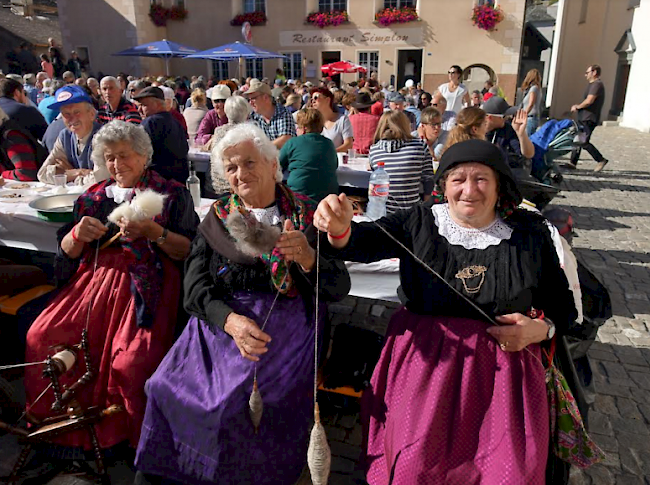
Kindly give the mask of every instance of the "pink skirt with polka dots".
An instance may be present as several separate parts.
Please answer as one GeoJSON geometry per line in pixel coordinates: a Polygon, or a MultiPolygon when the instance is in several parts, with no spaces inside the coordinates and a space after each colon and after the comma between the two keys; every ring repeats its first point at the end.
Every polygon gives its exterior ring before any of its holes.
{"type": "Polygon", "coordinates": [[[455,485],[544,484],[549,444],[549,415],[543,367],[536,357],[540,356],[539,345],[528,346],[532,353],[525,351],[511,353],[501,351],[497,343],[486,331],[487,323],[469,319],[416,315],[402,308],[393,317],[389,326],[386,343],[373,375],[370,388],[365,392],[362,411],[367,447],[366,457],[367,479],[371,485],[398,484],[455,485]]]}

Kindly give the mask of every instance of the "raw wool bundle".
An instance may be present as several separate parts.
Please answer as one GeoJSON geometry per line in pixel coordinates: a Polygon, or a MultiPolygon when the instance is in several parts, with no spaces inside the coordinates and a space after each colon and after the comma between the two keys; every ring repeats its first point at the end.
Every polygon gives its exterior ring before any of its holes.
{"type": "Polygon", "coordinates": [[[138,191],[131,202],[125,202],[112,211],[108,218],[109,221],[116,223],[123,218],[130,221],[140,221],[153,218],[161,213],[163,209],[164,201],[167,196],[159,193],[151,189],[147,189],[141,192],[138,191]]]}
{"type": "Polygon", "coordinates": [[[242,252],[251,256],[256,256],[271,253],[281,233],[281,228],[257,221],[253,215],[240,208],[240,209],[229,214],[226,220],[226,225],[230,235],[238,242],[238,247],[242,252]]]}
{"type": "MultiPolygon", "coordinates": [[[[168,195],[158,193],[151,189],[147,189],[143,191],[138,191],[133,199],[129,202],[124,202],[116,208],[109,214],[108,219],[112,223],[116,224],[123,218],[130,221],[140,221],[153,218],[162,213],[164,201],[168,195]]],[[[104,249],[114,242],[119,237],[124,234],[120,231],[102,245],[99,249],[104,249]]]]}
{"type": "Polygon", "coordinates": [[[261,395],[259,391],[256,376],[253,385],[253,390],[249,399],[249,413],[255,429],[255,434],[257,434],[261,420],[263,411],[263,403],[261,395]]]}
{"type": "Polygon", "coordinates": [[[315,422],[311,432],[309,445],[307,455],[307,461],[310,472],[312,485],[327,485],[329,476],[331,464],[331,451],[329,446],[324,428],[320,421],[320,414],[318,404],[315,404],[315,422]]]}

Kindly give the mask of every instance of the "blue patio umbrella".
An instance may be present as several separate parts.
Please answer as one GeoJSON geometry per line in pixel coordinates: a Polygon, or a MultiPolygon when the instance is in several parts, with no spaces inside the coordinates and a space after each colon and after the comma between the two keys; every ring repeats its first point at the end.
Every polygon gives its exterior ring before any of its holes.
{"type": "Polygon", "coordinates": [[[132,47],[114,54],[112,55],[121,56],[156,57],[165,59],[166,67],[166,74],[169,75],[169,59],[173,57],[184,57],[188,55],[196,53],[197,49],[163,39],[163,40],[132,47]]]}
{"type": "Polygon", "coordinates": [[[225,61],[240,60],[240,78],[241,76],[241,59],[281,59],[288,58],[281,54],[273,52],[247,44],[235,42],[185,56],[186,59],[207,59],[225,61]]]}
{"type": "Polygon", "coordinates": [[[241,58],[246,59],[263,59],[286,58],[286,56],[244,43],[235,42],[206,50],[185,56],[185,58],[192,59],[209,59],[225,61],[236,60],[241,58]]]}

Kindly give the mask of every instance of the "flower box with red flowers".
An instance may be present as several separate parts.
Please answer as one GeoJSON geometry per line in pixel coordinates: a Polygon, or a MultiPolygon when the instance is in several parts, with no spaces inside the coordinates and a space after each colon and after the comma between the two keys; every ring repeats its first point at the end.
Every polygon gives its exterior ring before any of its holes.
{"type": "Polygon", "coordinates": [[[308,15],[305,21],[308,24],[316,25],[320,28],[324,28],[330,26],[337,26],[350,21],[346,11],[332,11],[330,12],[313,12],[308,15]]]}
{"type": "Polygon", "coordinates": [[[174,6],[170,8],[167,8],[161,5],[155,4],[151,4],[150,9],[149,16],[155,25],[161,27],[166,26],[168,20],[181,21],[187,19],[188,12],[186,9],[180,6],[174,6]]]}
{"type": "Polygon", "coordinates": [[[187,10],[181,6],[172,6],[170,9],[170,19],[173,20],[178,21],[182,21],[186,19],[188,14],[187,10]]]}
{"type": "Polygon", "coordinates": [[[472,20],[474,25],[483,30],[490,31],[494,31],[496,27],[504,18],[504,14],[499,6],[495,6],[493,2],[488,2],[484,4],[473,8],[472,20]]]}
{"type": "Polygon", "coordinates": [[[233,18],[230,23],[233,26],[242,26],[245,22],[249,22],[251,26],[266,25],[267,19],[265,12],[257,11],[258,12],[253,12],[241,14],[238,15],[233,18]]]}
{"type": "Polygon", "coordinates": [[[375,21],[383,26],[388,26],[395,23],[405,23],[420,20],[415,7],[404,7],[400,8],[394,7],[388,7],[377,12],[375,16],[375,21]]]}

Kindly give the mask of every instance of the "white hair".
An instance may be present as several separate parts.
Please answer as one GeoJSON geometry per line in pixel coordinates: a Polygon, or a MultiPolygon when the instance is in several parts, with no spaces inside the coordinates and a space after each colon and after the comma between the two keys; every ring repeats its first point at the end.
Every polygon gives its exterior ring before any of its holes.
{"type": "Polygon", "coordinates": [[[100,82],[100,87],[103,82],[105,81],[108,82],[112,82],[118,88],[120,88],[120,84],[118,80],[113,76],[106,76],[102,78],[100,82]]]}
{"type": "Polygon", "coordinates": [[[251,107],[247,100],[241,96],[231,96],[225,100],[224,110],[229,122],[234,124],[241,123],[247,120],[251,112],[251,107]]]}
{"type": "Polygon", "coordinates": [[[105,166],[104,153],[108,145],[111,145],[122,142],[127,142],[137,154],[145,156],[146,160],[146,166],[150,165],[153,154],[153,150],[150,137],[142,126],[120,120],[113,120],[102,127],[92,138],[92,152],[91,157],[95,165],[101,166],[105,166]]]}
{"type": "MultiPolygon", "coordinates": [[[[227,132],[223,138],[213,147],[211,154],[211,175],[213,180],[223,180],[225,176],[224,170],[225,152],[231,148],[250,141],[263,159],[269,162],[277,161],[279,153],[277,148],[266,135],[263,130],[253,123],[240,123],[227,132]]],[[[276,181],[281,182],[283,177],[282,170],[278,162],[276,174],[276,181]]]]}

